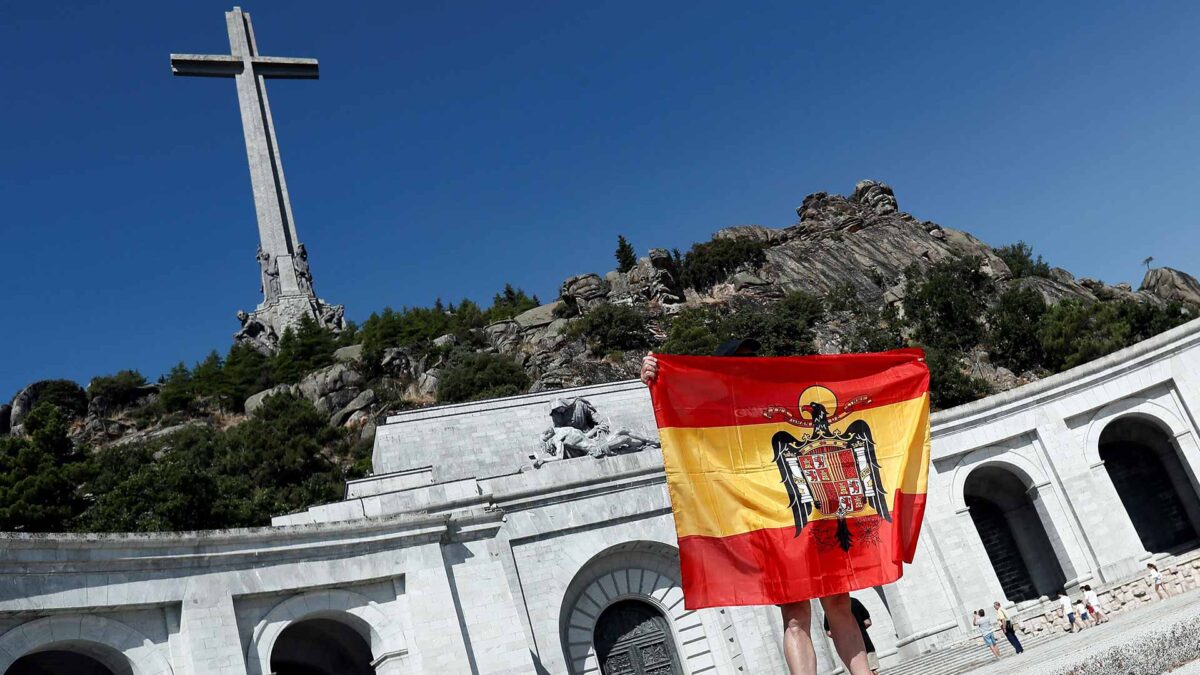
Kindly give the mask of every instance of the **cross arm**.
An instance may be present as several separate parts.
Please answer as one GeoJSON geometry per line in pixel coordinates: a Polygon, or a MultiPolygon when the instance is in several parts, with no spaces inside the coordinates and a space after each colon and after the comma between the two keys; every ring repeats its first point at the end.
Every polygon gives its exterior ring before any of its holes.
{"type": "Polygon", "coordinates": [[[256,56],[251,58],[255,73],[268,78],[287,79],[317,79],[319,75],[318,59],[308,58],[278,57],[268,57],[256,56]]]}
{"type": "Polygon", "coordinates": [[[229,77],[234,76],[242,71],[243,63],[241,58],[228,55],[171,54],[170,59],[173,75],[180,76],[229,77]]]}

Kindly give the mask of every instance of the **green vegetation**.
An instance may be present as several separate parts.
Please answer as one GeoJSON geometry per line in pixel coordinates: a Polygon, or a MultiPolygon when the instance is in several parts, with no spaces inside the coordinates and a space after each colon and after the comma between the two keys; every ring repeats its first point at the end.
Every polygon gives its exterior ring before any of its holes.
{"type": "Polygon", "coordinates": [[[37,404],[24,421],[25,437],[0,436],[0,530],[60,531],[71,517],[82,509],[83,501],[77,488],[85,472],[86,454],[75,449],[67,435],[68,421],[62,410],[50,401],[37,404]]]}
{"type": "Polygon", "coordinates": [[[981,271],[979,258],[962,258],[948,260],[934,265],[923,273],[914,266],[906,271],[907,282],[903,304],[905,315],[911,326],[913,338],[919,343],[930,348],[962,353],[981,343],[984,336],[985,327],[982,320],[993,288],[991,279],[981,271]]]}
{"type": "Polygon", "coordinates": [[[797,291],[788,294],[777,303],[767,306],[751,306],[720,316],[709,310],[698,308],[689,308],[682,311],[671,321],[667,339],[658,350],[664,353],[711,355],[720,343],[731,338],[754,338],[762,344],[761,354],[765,356],[789,356],[815,353],[814,327],[826,316],[822,300],[813,295],[797,291]]]}
{"type": "Polygon", "coordinates": [[[630,306],[606,304],[596,307],[576,322],[571,328],[587,342],[592,353],[596,355],[606,355],[614,352],[645,349],[651,346],[647,316],[641,311],[630,306]]]}
{"type": "Polygon", "coordinates": [[[439,376],[437,398],[440,403],[451,403],[515,395],[524,392],[530,385],[529,379],[522,366],[509,357],[488,353],[456,352],[439,376]]]}
{"type": "Polygon", "coordinates": [[[333,363],[333,353],[337,348],[334,334],[320,325],[311,316],[304,316],[297,329],[288,328],[280,338],[279,347],[272,359],[272,371],[274,380],[279,383],[297,383],[307,374],[333,363]]]}
{"type": "Polygon", "coordinates": [[[1002,292],[989,312],[989,322],[988,350],[994,362],[1017,373],[1035,370],[1044,366],[1045,357],[1039,333],[1042,320],[1047,310],[1047,306],[1041,294],[1034,289],[1017,286],[1002,292]]]}
{"type": "Polygon", "coordinates": [[[906,343],[903,333],[904,326],[895,308],[889,304],[881,307],[862,301],[854,287],[848,285],[831,293],[826,299],[827,308],[831,312],[844,313],[848,318],[848,328],[842,347],[843,351],[849,353],[863,353],[883,351],[903,347],[906,343]]]}
{"type": "Polygon", "coordinates": [[[345,465],[362,467],[365,450],[326,424],[326,418],[306,401],[284,396],[271,397],[246,421],[223,432],[206,427],[189,428],[157,441],[118,445],[94,454],[71,444],[64,415],[52,404],[40,403],[26,421],[27,437],[0,437],[0,529],[38,531],[156,531],[267,525],[271,516],[338,499],[345,480],[363,474],[341,468],[345,465]]]}
{"type": "Polygon", "coordinates": [[[617,261],[617,271],[624,273],[630,272],[637,263],[637,259],[635,250],[631,244],[627,241],[623,235],[619,235],[617,247],[615,253],[615,257],[617,261]]]}
{"type": "Polygon", "coordinates": [[[1099,303],[1076,300],[1063,300],[1045,312],[1039,327],[1041,346],[1045,354],[1045,366],[1052,371],[1065,370],[1098,358],[1181,324],[1195,316],[1179,303],[1171,303],[1162,308],[1146,303],[1138,303],[1128,300],[1099,303]]]}
{"type": "Polygon", "coordinates": [[[506,284],[502,293],[494,294],[492,306],[484,314],[486,323],[493,323],[497,321],[510,319],[541,304],[536,295],[530,297],[521,289],[515,289],[511,284],[506,284]]]}
{"type": "Polygon", "coordinates": [[[1015,244],[993,248],[993,252],[1004,261],[1009,268],[1014,279],[1026,277],[1050,277],[1050,267],[1039,255],[1034,259],[1032,248],[1023,241],[1019,241],[1015,244]]]}
{"type": "Polygon", "coordinates": [[[974,401],[993,392],[987,382],[964,371],[959,359],[952,353],[936,348],[926,350],[926,361],[931,373],[930,388],[931,406],[936,409],[943,409],[974,401]]]}
{"type": "Polygon", "coordinates": [[[104,409],[109,409],[127,406],[135,402],[147,381],[139,372],[132,370],[123,370],[113,375],[94,377],[87,388],[88,399],[92,402],[102,402],[104,409]]]}
{"type": "Polygon", "coordinates": [[[682,259],[681,272],[681,280],[684,285],[700,291],[707,291],[743,266],[757,267],[765,261],[765,244],[747,239],[719,238],[708,242],[694,244],[682,259]]]}

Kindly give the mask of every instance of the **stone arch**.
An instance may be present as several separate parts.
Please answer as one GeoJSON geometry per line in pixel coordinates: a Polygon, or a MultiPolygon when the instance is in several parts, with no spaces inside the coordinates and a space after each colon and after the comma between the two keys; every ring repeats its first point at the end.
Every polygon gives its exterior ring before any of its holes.
{"type": "Polygon", "coordinates": [[[990,566],[1008,600],[1014,602],[1030,601],[1046,595],[1052,596],[1066,587],[1068,562],[1061,557],[1053,524],[1048,517],[1036,485],[1031,485],[1029,476],[1002,462],[982,463],[971,469],[964,482],[962,497],[969,510],[970,517],[990,562],[990,566]]]}
{"type": "Polygon", "coordinates": [[[320,590],[296,595],[280,602],[256,624],[247,653],[247,667],[251,675],[267,675],[272,672],[270,663],[272,652],[282,632],[289,626],[307,619],[317,618],[331,620],[346,625],[360,635],[369,645],[379,672],[384,672],[383,664],[404,663],[408,650],[406,638],[399,623],[392,620],[367,597],[347,590],[320,590]]]}
{"type": "Polygon", "coordinates": [[[1200,543],[1200,500],[1193,468],[1188,465],[1179,443],[1188,432],[1181,420],[1165,407],[1149,401],[1138,401],[1133,404],[1119,408],[1089,429],[1088,449],[1094,448],[1098,462],[1092,466],[1097,469],[1101,466],[1116,491],[1120,502],[1143,548],[1150,553],[1179,552],[1196,548],[1200,543]]]}
{"type": "Polygon", "coordinates": [[[1122,399],[1111,403],[1098,410],[1090,419],[1083,448],[1083,460],[1087,466],[1095,466],[1102,463],[1099,446],[1104,429],[1123,418],[1134,417],[1145,420],[1160,427],[1163,431],[1173,437],[1177,437],[1190,431],[1190,427],[1171,409],[1147,397],[1141,396],[1122,399]]]}
{"type": "Polygon", "coordinates": [[[573,675],[598,671],[599,665],[593,639],[597,622],[604,611],[619,601],[636,600],[647,603],[663,614],[671,628],[670,638],[686,672],[692,671],[684,645],[706,638],[700,613],[685,609],[680,579],[678,550],[671,545],[649,541],[632,541],[610,547],[595,555],[579,569],[567,588],[560,614],[560,636],[568,671],[573,675]]]}
{"type": "Polygon", "coordinates": [[[1042,489],[1049,486],[1050,481],[1043,468],[1023,455],[1004,447],[993,446],[978,449],[967,454],[956,465],[953,473],[951,497],[953,510],[958,511],[966,509],[965,489],[968,476],[974,471],[982,467],[994,467],[1004,469],[1021,479],[1027,489],[1042,489]]]}
{"type": "Polygon", "coordinates": [[[124,623],[97,615],[88,614],[46,617],[19,625],[0,636],[0,673],[6,672],[17,659],[28,654],[59,649],[84,653],[95,658],[118,675],[173,675],[172,667],[153,642],[143,634],[124,623]]]}

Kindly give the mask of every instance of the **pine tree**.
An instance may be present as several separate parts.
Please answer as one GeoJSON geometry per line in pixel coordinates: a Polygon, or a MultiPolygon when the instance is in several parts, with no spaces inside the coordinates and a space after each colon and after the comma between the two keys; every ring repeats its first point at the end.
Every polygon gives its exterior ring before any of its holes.
{"type": "Polygon", "coordinates": [[[617,248],[615,254],[618,265],[617,270],[623,273],[629,272],[637,263],[636,253],[632,245],[627,241],[623,235],[619,235],[617,248]]]}

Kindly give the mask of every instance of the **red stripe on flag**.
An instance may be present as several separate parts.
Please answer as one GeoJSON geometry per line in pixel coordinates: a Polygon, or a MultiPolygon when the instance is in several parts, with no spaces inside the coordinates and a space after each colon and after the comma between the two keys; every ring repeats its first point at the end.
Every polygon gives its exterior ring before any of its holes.
{"type": "Polygon", "coordinates": [[[650,385],[658,428],[714,427],[783,422],[783,416],[767,417],[763,412],[770,407],[783,406],[795,417],[801,416],[798,398],[808,383],[829,387],[838,398],[838,411],[828,410],[831,417],[854,398],[864,396],[870,401],[859,403],[854,410],[875,408],[917,398],[928,392],[929,377],[922,349],[908,348],[871,354],[823,355],[796,357],[746,358],[659,355],[659,377],[650,385]]]}
{"type": "Polygon", "coordinates": [[[896,493],[893,522],[878,520],[877,543],[871,543],[860,529],[856,534],[857,540],[846,553],[828,542],[817,543],[813,530],[823,528],[822,539],[828,538],[836,527],[836,519],[811,521],[797,538],[794,527],[764,529],[727,537],[688,536],[679,540],[684,600],[688,610],[723,606],[783,604],[844,593],[894,582],[902,576],[902,560],[893,560],[891,552],[898,553],[911,563],[927,495],[896,493]]]}

